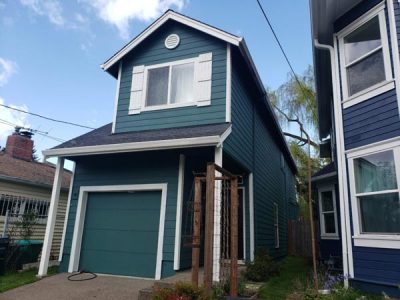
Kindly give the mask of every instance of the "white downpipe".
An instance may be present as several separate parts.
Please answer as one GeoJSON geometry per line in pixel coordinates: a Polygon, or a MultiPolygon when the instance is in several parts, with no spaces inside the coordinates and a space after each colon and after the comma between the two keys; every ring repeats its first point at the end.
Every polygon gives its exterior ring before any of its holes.
{"type": "Polygon", "coordinates": [[[353,275],[353,271],[351,242],[350,221],[349,215],[347,182],[346,163],[344,144],[343,124],[341,102],[339,92],[340,94],[339,80],[337,70],[335,51],[333,46],[321,44],[315,38],[314,43],[316,48],[329,51],[330,55],[332,77],[333,93],[333,98],[335,121],[335,131],[337,151],[338,180],[339,186],[341,224],[342,242],[343,264],[343,271],[345,279],[345,286],[348,287],[348,278],[353,275]]]}
{"type": "MultiPolygon", "coordinates": [[[[214,226],[213,249],[213,282],[219,282],[220,278],[220,264],[221,242],[221,202],[222,204],[221,194],[222,184],[220,180],[215,181],[214,204],[214,226]]],[[[214,161],[218,166],[222,167],[223,159],[223,150],[222,145],[215,148],[215,156],[214,161]]],[[[216,172],[215,176],[221,176],[220,172],[216,172]]]]}

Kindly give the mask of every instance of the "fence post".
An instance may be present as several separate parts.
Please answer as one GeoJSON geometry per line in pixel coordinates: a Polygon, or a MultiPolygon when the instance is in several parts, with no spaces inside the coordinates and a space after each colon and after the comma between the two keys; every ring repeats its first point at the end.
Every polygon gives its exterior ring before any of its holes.
{"type": "Polygon", "coordinates": [[[10,211],[8,210],[7,209],[4,221],[3,231],[2,233],[2,237],[6,237],[8,230],[9,223],[10,211]]]}
{"type": "Polygon", "coordinates": [[[195,188],[194,207],[193,228],[192,261],[192,284],[197,287],[198,286],[199,266],[200,251],[201,227],[201,199],[202,193],[201,178],[195,178],[195,188]]]}
{"type": "Polygon", "coordinates": [[[211,295],[212,284],[213,262],[213,247],[214,209],[215,171],[215,167],[214,163],[208,163],[207,167],[206,180],[206,201],[205,220],[205,224],[204,261],[204,285],[207,296],[211,295]]]}

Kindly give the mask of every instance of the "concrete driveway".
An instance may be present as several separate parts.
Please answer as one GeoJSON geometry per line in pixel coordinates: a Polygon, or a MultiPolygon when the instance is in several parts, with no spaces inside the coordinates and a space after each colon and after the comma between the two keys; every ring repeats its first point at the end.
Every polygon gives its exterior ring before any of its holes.
{"type": "Polygon", "coordinates": [[[120,299],[137,299],[139,290],[153,285],[155,281],[151,280],[106,276],[99,276],[92,280],[76,282],[68,281],[66,277],[70,274],[62,273],[50,277],[44,278],[32,284],[26,285],[0,294],[0,300],[45,300],[49,299],[53,300],[93,299],[103,300],[120,299]]]}

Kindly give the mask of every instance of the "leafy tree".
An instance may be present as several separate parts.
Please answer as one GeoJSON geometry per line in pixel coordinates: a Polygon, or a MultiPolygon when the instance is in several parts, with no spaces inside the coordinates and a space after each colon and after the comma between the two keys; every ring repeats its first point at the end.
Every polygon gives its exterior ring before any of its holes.
{"type": "Polygon", "coordinates": [[[33,147],[32,152],[32,159],[33,161],[38,162],[39,160],[39,156],[37,154],[37,149],[36,151],[35,147],[33,147]]]}

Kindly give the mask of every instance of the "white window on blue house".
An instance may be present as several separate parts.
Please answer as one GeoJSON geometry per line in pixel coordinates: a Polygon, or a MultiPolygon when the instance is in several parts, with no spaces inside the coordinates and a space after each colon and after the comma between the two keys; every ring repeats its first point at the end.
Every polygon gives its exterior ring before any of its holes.
{"type": "Polygon", "coordinates": [[[319,209],[321,237],[323,239],[336,239],[339,237],[338,230],[337,211],[336,202],[335,189],[333,185],[332,186],[324,187],[318,189],[319,199],[319,209]]]}
{"type": "Polygon", "coordinates": [[[210,105],[211,97],[212,57],[212,53],[206,53],[193,58],[146,66],[136,66],[133,68],[129,112],[131,114],[139,114],[143,111],[158,110],[189,106],[203,106],[210,105]]]}
{"type": "Polygon", "coordinates": [[[384,6],[380,5],[368,14],[361,17],[338,34],[343,95],[344,107],[350,106],[394,88],[393,78],[392,74],[388,41],[388,35],[385,17],[384,6]]]}
{"type": "Polygon", "coordinates": [[[400,146],[385,149],[379,146],[377,151],[356,156],[350,158],[349,163],[349,170],[352,175],[350,185],[351,187],[355,245],[362,246],[370,246],[374,245],[378,247],[391,248],[400,248],[400,150],[400,146]]]}

